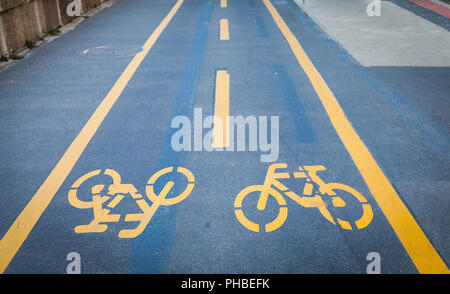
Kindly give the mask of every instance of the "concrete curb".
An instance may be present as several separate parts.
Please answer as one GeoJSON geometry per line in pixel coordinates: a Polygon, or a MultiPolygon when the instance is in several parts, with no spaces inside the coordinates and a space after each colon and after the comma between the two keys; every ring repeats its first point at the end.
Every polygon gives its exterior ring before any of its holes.
{"type": "Polygon", "coordinates": [[[74,0],[56,0],[52,5],[48,4],[51,0],[47,1],[41,0],[11,0],[0,5],[0,56],[8,61],[0,61],[0,68],[17,59],[22,59],[24,54],[32,49],[27,48],[26,43],[31,43],[33,48],[71,30],[85,19],[116,3],[119,0],[81,0],[83,10],[81,15],[71,17],[66,12],[68,5],[74,0]],[[49,33],[53,31],[57,34],[49,33]]]}

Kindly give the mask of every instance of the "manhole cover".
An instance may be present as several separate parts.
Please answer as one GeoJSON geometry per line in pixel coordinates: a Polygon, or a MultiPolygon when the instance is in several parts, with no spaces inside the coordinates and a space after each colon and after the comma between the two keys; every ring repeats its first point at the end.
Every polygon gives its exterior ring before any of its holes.
{"type": "Polygon", "coordinates": [[[142,47],[120,47],[114,46],[116,47],[108,46],[101,46],[99,47],[95,47],[83,50],[82,54],[89,57],[100,58],[117,58],[124,57],[133,56],[142,51],[142,47]]]}

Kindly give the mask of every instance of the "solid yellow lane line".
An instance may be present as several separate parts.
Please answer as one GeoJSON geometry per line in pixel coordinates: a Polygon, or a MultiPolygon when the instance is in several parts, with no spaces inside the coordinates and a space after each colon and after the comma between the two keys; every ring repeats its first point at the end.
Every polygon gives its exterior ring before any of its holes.
{"type": "Polygon", "coordinates": [[[225,70],[219,70],[216,74],[215,106],[214,107],[213,134],[212,147],[216,148],[221,147],[229,147],[229,135],[228,126],[229,106],[229,73],[225,70]]]}
{"type": "Polygon", "coordinates": [[[262,0],[280,30],[287,41],[302,68],[308,77],[327,113],[331,122],[357,167],[372,194],[400,240],[413,262],[420,273],[449,273],[449,270],[416,221],[398,195],[376,162],[367,148],[361,140],[346,117],[342,109],[337,100],[320,74],[310,60],[297,39],[290,30],[278,12],[269,0],[262,0]]]}
{"type": "Polygon", "coordinates": [[[227,6],[227,0],[221,0],[220,3],[220,7],[222,8],[226,8],[227,6]]]}
{"type": "Polygon", "coordinates": [[[3,273],[39,219],[70,172],[99,127],[141,63],[185,0],[178,0],[174,6],[147,40],[143,46],[143,50],[135,56],[90,118],[41,186],[14,222],[0,241],[0,273],[3,273]]]}
{"type": "Polygon", "coordinates": [[[220,40],[229,40],[229,30],[228,19],[226,18],[222,18],[224,19],[220,19],[220,40]]]}

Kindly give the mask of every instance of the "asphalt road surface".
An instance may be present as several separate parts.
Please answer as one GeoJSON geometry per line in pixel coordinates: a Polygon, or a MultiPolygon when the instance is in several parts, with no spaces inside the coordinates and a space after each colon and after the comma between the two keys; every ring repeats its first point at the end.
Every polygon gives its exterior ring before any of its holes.
{"type": "Polygon", "coordinates": [[[371,262],[380,262],[382,273],[447,273],[450,260],[450,204],[449,67],[366,67],[361,65],[298,6],[289,0],[177,0],[159,1],[120,1],[79,24],[72,30],[32,50],[25,58],[0,69],[0,238],[0,273],[66,273],[72,251],[81,259],[81,273],[366,273],[371,262]],[[234,117],[236,125],[221,125],[219,118],[234,117]]]}

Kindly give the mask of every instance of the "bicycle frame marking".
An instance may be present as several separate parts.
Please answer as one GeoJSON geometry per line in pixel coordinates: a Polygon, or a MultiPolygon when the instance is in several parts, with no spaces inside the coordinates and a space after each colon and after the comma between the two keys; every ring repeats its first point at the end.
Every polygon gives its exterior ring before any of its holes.
{"type": "Polygon", "coordinates": [[[345,220],[338,218],[334,218],[328,209],[326,204],[322,197],[327,195],[331,198],[331,202],[334,207],[345,207],[346,203],[341,197],[336,194],[335,190],[342,190],[354,196],[361,204],[363,213],[359,219],[353,222],[353,226],[357,229],[363,229],[369,225],[373,217],[372,208],[363,195],[351,187],[338,183],[325,183],[316,173],[327,169],[323,166],[299,166],[299,171],[293,173],[293,178],[306,178],[306,182],[303,189],[303,196],[300,196],[281,183],[278,179],[288,179],[291,175],[285,172],[276,172],[277,169],[283,169],[287,168],[287,163],[276,163],[269,166],[267,171],[265,180],[263,185],[256,185],[250,186],[242,190],[237,196],[235,200],[235,214],[238,220],[243,226],[252,231],[257,232],[261,231],[261,226],[251,221],[244,215],[242,206],[243,200],[246,196],[254,192],[261,192],[257,204],[257,209],[261,211],[266,208],[269,195],[274,197],[280,207],[277,217],[263,228],[265,232],[270,232],[275,230],[282,226],[286,219],[288,211],[286,206],[286,202],[280,191],[286,196],[305,208],[317,208],[322,215],[330,222],[346,230],[352,230],[352,225],[350,221],[345,220]],[[317,194],[313,196],[314,183],[318,186],[318,190],[321,195],[317,194]]]}
{"type": "Polygon", "coordinates": [[[118,238],[134,238],[140,235],[145,229],[157,210],[161,205],[168,206],[176,204],[182,201],[190,195],[194,187],[194,183],[195,179],[192,173],[187,169],[179,166],[176,171],[183,174],[188,179],[188,184],[186,188],[180,195],[170,198],[166,198],[175,183],[172,181],[167,182],[159,194],[154,193],[154,185],[158,178],[174,171],[174,167],[168,167],[159,171],[152,175],[147,183],[146,190],[147,196],[152,203],[150,206],[144,198],[132,184],[122,184],[120,175],[115,171],[111,169],[105,169],[104,174],[110,177],[114,182],[108,186],[108,191],[105,196],[101,194],[106,185],[99,184],[92,187],[92,201],[83,201],[78,198],[77,193],[80,186],[87,180],[101,174],[101,169],[92,171],[82,176],[76,180],[69,191],[68,196],[69,203],[73,206],[80,209],[93,209],[94,219],[88,225],[79,225],[74,228],[75,233],[98,233],[105,232],[109,226],[104,223],[112,223],[119,222],[121,214],[110,214],[111,210],[129,193],[143,213],[125,214],[124,222],[139,222],[138,226],[133,229],[124,229],[119,232],[118,238]],[[103,205],[109,200],[111,200],[104,208],[103,205]]]}

